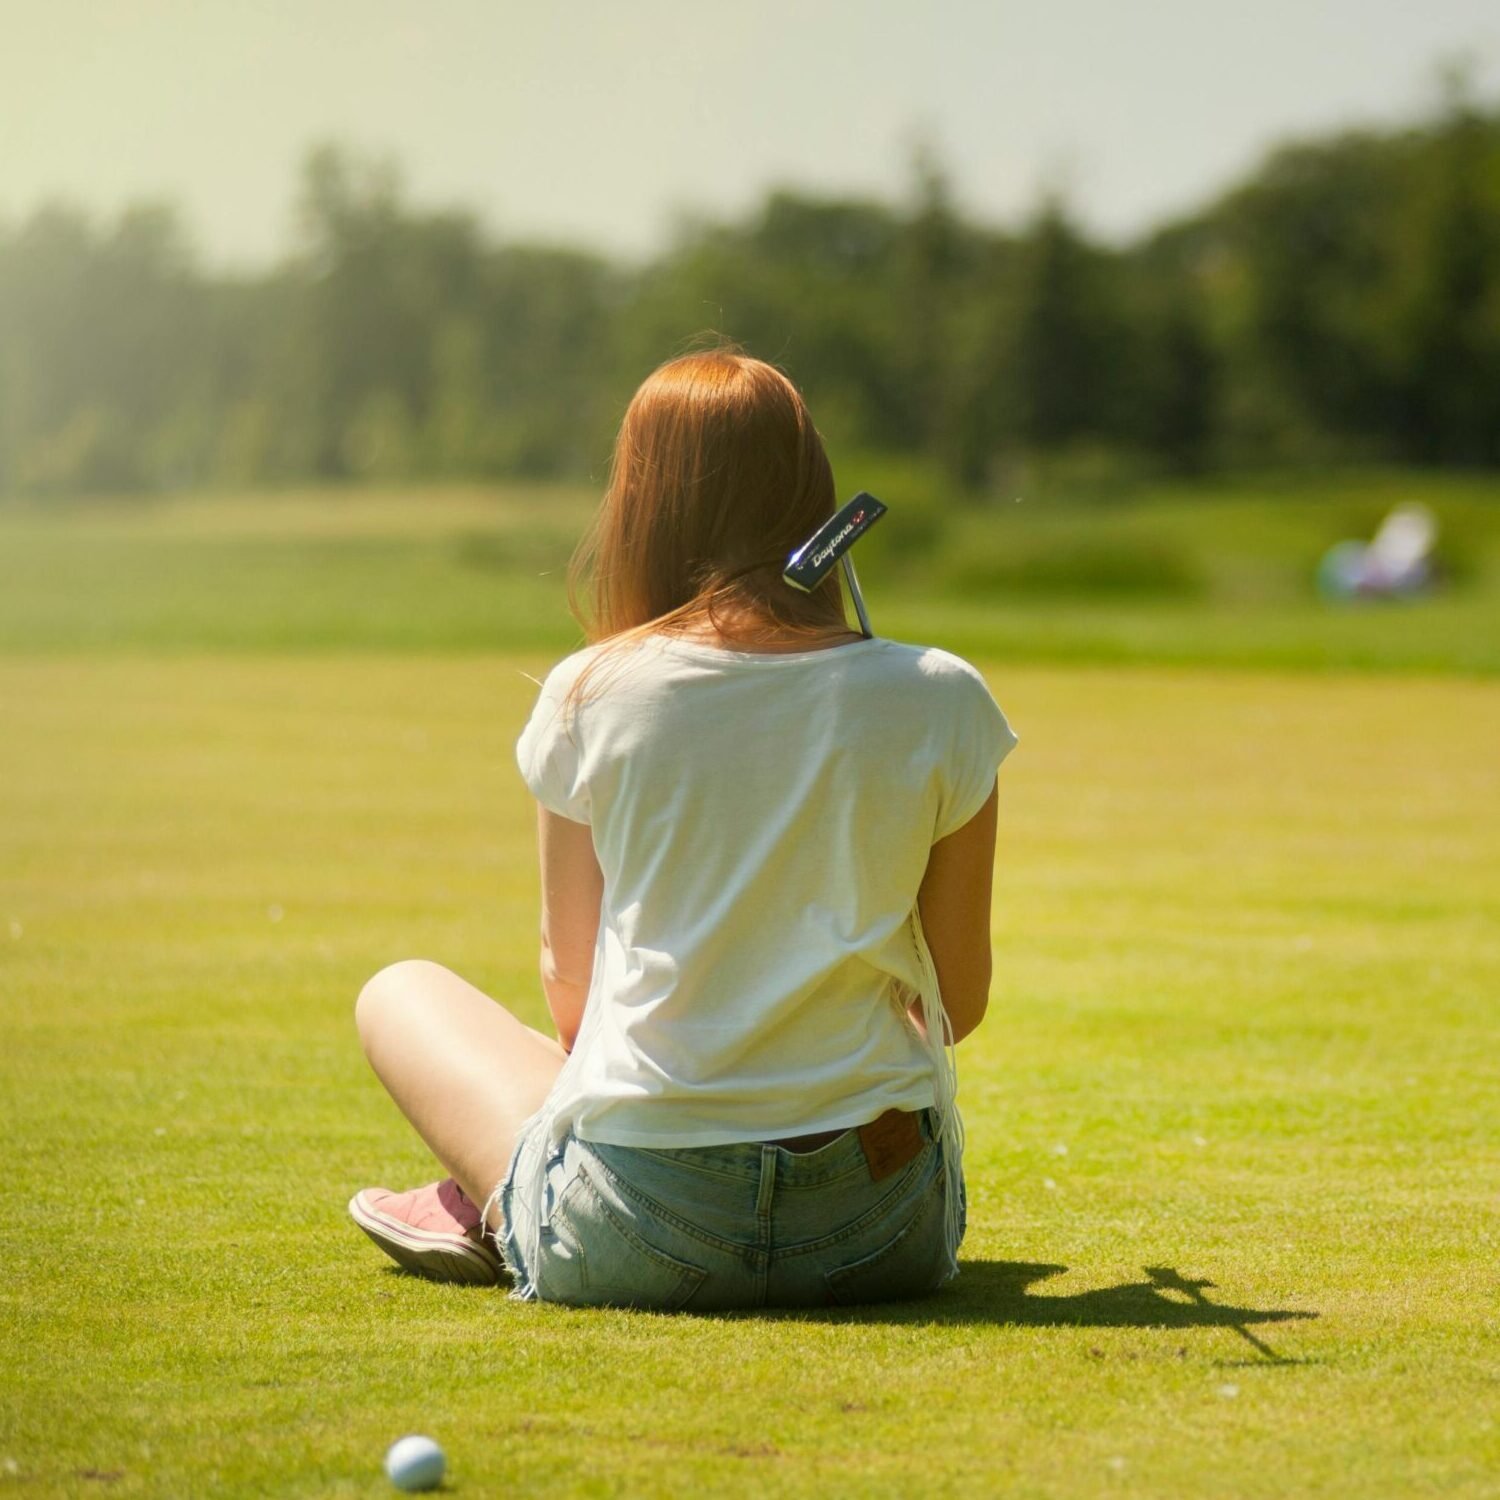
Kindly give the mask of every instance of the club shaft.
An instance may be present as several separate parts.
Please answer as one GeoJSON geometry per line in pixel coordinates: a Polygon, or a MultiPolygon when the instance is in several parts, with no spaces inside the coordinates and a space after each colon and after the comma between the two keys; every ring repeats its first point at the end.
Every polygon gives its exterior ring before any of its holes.
{"type": "Polygon", "coordinates": [[[867,638],[873,636],[873,632],[850,556],[846,551],[840,560],[854,604],[862,632],[867,638]]]}

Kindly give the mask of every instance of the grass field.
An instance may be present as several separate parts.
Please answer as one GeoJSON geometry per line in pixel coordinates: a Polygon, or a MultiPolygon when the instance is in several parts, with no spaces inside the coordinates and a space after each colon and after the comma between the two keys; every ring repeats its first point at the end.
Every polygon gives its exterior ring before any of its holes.
{"type": "MultiPolygon", "coordinates": [[[[1317,481],[1158,486],[1118,505],[1066,505],[1036,500],[954,512],[940,525],[913,476],[876,470],[863,483],[892,497],[892,513],[861,542],[859,569],[877,630],[897,638],[942,643],[969,656],[1064,663],[1166,663],[1287,669],[1500,673],[1500,481],[1380,473],[1317,481]],[[1318,599],[1312,585],[1319,557],[1340,538],[1369,537],[1392,504],[1424,500],[1438,517],[1453,586],[1425,601],[1334,607],[1318,599]]],[[[535,650],[560,654],[580,639],[562,588],[567,558],[598,496],[569,486],[393,492],[333,491],[0,509],[0,651],[535,650]]]]}
{"type": "MultiPolygon", "coordinates": [[[[991,1017],[959,1054],[972,1212],[960,1281],[922,1304],[811,1315],[671,1316],[545,1308],[402,1276],[343,1217],[352,1190],[427,1181],[433,1166],[364,1065],[351,1025],[354,994],[373,970],[401,956],[438,958],[540,1022],[533,809],[511,757],[539,677],[569,635],[552,575],[492,603],[493,650],[462,606],[410,579],[380,596],[364,590],[403,575],[389,556],[318,604],[319,569],[282,595],[299,529],[353,558],[347,508],[318,498],[264,511],[182,507],[173,520],[74,521],[75,555],[54,522],[0,524],[11,591],[0,594],[0,1072],[9,1169],[0,1180],[0,1494],[371,1496],[390,1493],[378,1461],[396,1435],[425,1430],[447,1447],[452,1492],[604,1495],[1491,1496],[1498,1492],[1497,1190],[1500,1186],[1500,703],[1493,638],[1439,675],[1401,655],[1399,615],[1366,613],[1363,672],[1322,672],[1304,634],[1296,671],[1236,670],[1263,658],[1118,667],[974,654],[1023,739],[1003,771],[991,1017]],[[101,591],[47,615],[38,564],[47,548],[101,591]],[[106,561],[134,526],[139,561],[183,549],[176,589],[106,561]],[[264,551],[225,548],[207,581],[191,536],[243,535],[259,522],[264,551]],[[365,634],[318,636],[361,600],[365,634]]],[[[427,535],[395,496],[359,513],[366,535],[427,535]]],[[[561,546],[567,525],[519,520],[535,499],[516,502],[516,545],[561,546]]],[[[910,621],[951,619],[913,589],[901,605],[910,621]]]]}

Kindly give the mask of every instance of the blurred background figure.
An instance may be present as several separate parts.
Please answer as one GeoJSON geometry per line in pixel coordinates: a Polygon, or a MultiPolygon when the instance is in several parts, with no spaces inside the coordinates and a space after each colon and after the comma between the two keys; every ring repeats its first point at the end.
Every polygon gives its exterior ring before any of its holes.
{"type": "Polygon", "coordinates": [[[1367,544],[1353,540],[1340,541],[1327,551],[1318,568],[1318,585],[1324,597],[1341,600],[1358,597],[1399,597],[1423,593],[1437,581],[1431,558],[1437,535],[1437,522],[1430,508],[1414,501],[1397,507],[1386,516],[1373,540],[1367,544]]]}

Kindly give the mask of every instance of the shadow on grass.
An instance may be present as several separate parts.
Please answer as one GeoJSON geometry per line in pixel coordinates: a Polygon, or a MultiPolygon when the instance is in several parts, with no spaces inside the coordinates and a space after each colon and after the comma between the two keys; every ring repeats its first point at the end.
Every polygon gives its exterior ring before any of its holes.
{"type": "MultiPolygon", "coordinates": [[[[1170,1266],[1143,1267],[1145,1279],[1074,1293],[1050,1294],[1031,1290],[1035,1285],[1065,1273],[1069,1267],[1052,1263],[964,1260],[959,1278],[936,1294],[924,1298],[867,1305],[698,1311],[688,1308],[670,1316],[725,1321],[787,1321],[847,1324],[970,1325],[1076,1328],[1131,1328],[1173,1330],[1223,1328],[1235,1333],[1253,1352],[1253,1357],[1232,1363],[1298,1365],[1309,1361],[1282,1356],[1248,1326],[1316,1319],[1317,1311],[1241,1307],[1212,1300],[1205,1294],[1216,1285],[1207,1279],[1189,1279],[1170,1266]]],[[[384,1272],[397,1279],[423,1279],[400,1266],[387,1265],[384,1272]]]]}
{"type": "Polygon", "coordinates": [[[1214,1285],[1211,1281],[1187,1278],[1171,1267],[1145,1267],[1145,1279],[1081,1292],[1050,1295],[1032,1288],[1068,1270],[1066,1266],[1046,1263],[964,1260],[959,1278],[933,1298],[856,1307],[724,1313],[719,1316],[849,1323],[934,1324],[984,1324],[1044,1327],[1155,1328],[1176,1330],[1207,1327],[1230,1329],[1256,1352],[1255,1363],[1293,1364],[1302,1362],[1283,1357],[1247,1326],[1317,1318],[1317,1312],[1283,1309],[1257,1309],[1216,1302],[1205,1295],[1214,1285]]]}

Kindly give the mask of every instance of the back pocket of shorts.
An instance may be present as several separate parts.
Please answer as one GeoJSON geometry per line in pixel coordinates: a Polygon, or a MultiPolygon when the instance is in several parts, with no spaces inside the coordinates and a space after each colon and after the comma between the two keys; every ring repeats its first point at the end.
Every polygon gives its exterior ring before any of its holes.
{"type": "Polygon", "coordinates": [[[582,1168],[554,1205],[551,1217],[552,1236],[543,1236],[537,1288],[541,1300],[585,1306],[611,1306],[672,1311],[684,1306],[704,1279],[707,1271],[647,1243],[604,1201],[582,1168]]]}
{"type": "Polygon", "coordinates": [[[927,1191],[923,1193],[914,1215],[880,1249],[825,1273],[830,1302],[845,1305],[862,1305],[921,1297],[935,1290],[941,1283],[946,1263],[944,1236],[944,1176],[940,1170],[927,1191]]]}

